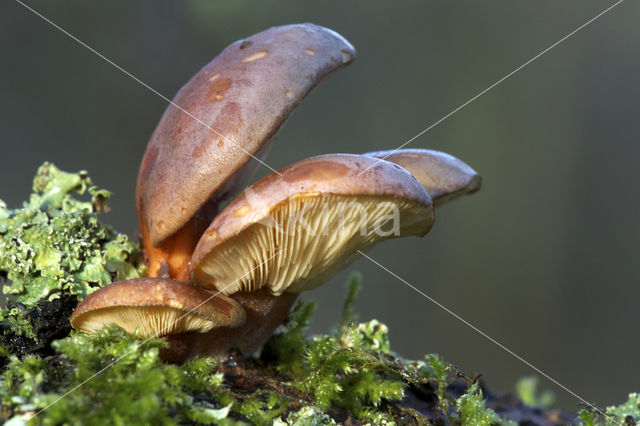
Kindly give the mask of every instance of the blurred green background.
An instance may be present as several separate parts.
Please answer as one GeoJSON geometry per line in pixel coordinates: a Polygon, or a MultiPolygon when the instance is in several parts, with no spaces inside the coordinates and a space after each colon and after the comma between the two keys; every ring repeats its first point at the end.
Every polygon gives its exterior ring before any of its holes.
{"type": "MultiPolygon", "coordinates": [[[[483,175],[483,190],[439,210],[436,225],[427,237],[390,241],[370,251],[372,257],[586,399],[602,406],[622,401],[630,391],[640,391],[637,328],[640,293],[638,264],[640,191],[636,177],[640,146],[638,139],[640,4],[629,0],[408,145],[440,149],[461,157],[483,175]]],[[[398,146],[612,4],[604,1],[427,1],[423,2],[171,1],[32,1],[28,4],[160,92],[172,98],[182,84],[229,43],[275,25],[308,21],[333,28],[357,47],[359,58],[312,93],[284,126],[267,161],[274,168],[320,153],[380,150],[398,146]]],[[[15,2],[8,0],[0,4],[0,138],[1,144],[0,197],[15,208],[28,195],[35,170],[45,159],[70,172],[86,168],[97,183],[117,193],[105,220],[130,235],[136,231],[134,188],[138,165],[148,140],[167,103],[15,2]]],[[[511,390],[519,378],[534,371],[364,258],[352,266],[364,274],[365,287],[356,307],[362,320],[376,318],[389,324],[393,348],[406,357],[417,358],[436,351],[469,374],[482,373],[493,390],[511,390]]],[[[327,285],[303,296],[318,301],[319,308],[313,331],[326,331],[339,318],[347,271],[327,285]]],[[[576,411],[579,400],[544,379],[541,386],[555,391],[560,407],[576,411]]]]}

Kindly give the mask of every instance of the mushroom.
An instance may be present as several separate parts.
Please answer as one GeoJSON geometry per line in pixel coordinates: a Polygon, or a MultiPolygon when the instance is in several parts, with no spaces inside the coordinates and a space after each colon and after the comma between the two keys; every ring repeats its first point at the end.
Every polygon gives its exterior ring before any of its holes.
{"type": "Polygon", "coordinates": [[[178,93],[166,111],[150,139],[140,167],[136,191],[137,209],[145,254],[150,275],[186,280],[187,267],[190,255],[202,231],[217,212],[217,203],[242,188],[266,154],[273,136],[299,102],[323,79],[352,61],[356,52],[352,45],[334,31],[312,24],[297,24],[272,28],[232,44],[196,74],[178,93]]]}
{"type": "Polygon", "coordinates": [[[472,193],[480,189],[481,179],[479,174],[464,162],[449,154],[440,151],[425,149],[402,149],[396,150],[372,152],[364,154],[397,164],[408,170],[423,186],[432,198],[435,206],[439,206],[462,195],[472,193]]]}
{"type": "MultiPolygon", "coordinates": [[[[215,333],[224,337],[225,344],[237,347],[248,356],[262,345],[284,318],[295,298],[291,296],[321,285],[358,257],[359,253],[386,239],[413,235],[422,236],[428,232],[435,220],[431,198],[418,181],[406,170],[392,163],[361,155],[331,154],[310,158],[293,164],[267,176],[248,188],[217,215],[200,240],[192,257],[192,278],[198,284],[235,297],[240,294],[247,313],[247,321],[236,338],[236,331],[215,333]],[[260,296],[253,301],[255,291],[260,296]]],[[[212,340],[212,347],[217,349],[221,345],[212,340]]]]}
{"type": "MultiPolygon", "coordinates": [[[[91,294],[80,303],[73,313],[70,320],[73,327],[84,332],[93,333],[106,326],[118,325],[130,333],[138,332],[141,337],[159,337],[190,332],[201,334],[219,328],[238,327],[245,323],[245,311],[236,301],[217,292],[211,292],[193,285],[168,279],[156,278],[138,278],[111,284],[91,294]]],[[[163,358],[174,360],[186,358],[185,349],[179,340],[170,340],[170,347],[163,354],[163,358]]]]}
{"type": "Polygon", "coordinates": [[[356,259],[359,254],[385,239],[426,234],[434,223],[433,205],[479,188],[480,177],[462,161],[441,152],[426,150],[403,150],[364,154],[329,154],[306,159],[269,174],[246,189],[217,214],[219,204],[242,187],[266,153],[271,139],[298,102],[320,81],[352,60],[356,52],[348,42],[331,30],[307,23],[272,28],[228,47],[184,86],[163,116],[148,145],[138,175],[136,202],[149,278],[111,284],[90,295],[77,308],[71,319],[73,327],[89,332],[113,323],[143,335],[164,336],[170,345],[162,358],[177,362],[203,354],[223,359],[234,346],[247,356],[255,352],[283,322],[299,293],[319,286],[356,259]]]}

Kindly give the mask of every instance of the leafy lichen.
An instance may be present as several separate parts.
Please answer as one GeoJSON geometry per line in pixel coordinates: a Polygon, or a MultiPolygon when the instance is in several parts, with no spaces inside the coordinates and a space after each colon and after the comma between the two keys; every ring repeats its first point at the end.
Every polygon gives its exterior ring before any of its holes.
{"type": "Polygon", "coordinates": [[[106,207],[105,201],[113,194],[93,185],[86,172],[72,173],[63,172],[50,163],[46,163],[39,168],[33,182],[33,193],[21,209],[10,210],[0,199],[0,275],[4,275],[10,282],[3,289],[4,293],[16,295],[17,301],[31,307],[42,299],[51,300],[65,293],[76,295],[80,300],[93,291],[116,280],[138,277],[143,271],[143,263],[138,259],[139,249],[126,235],[117,232],[100,222],[97,213],[106,207]],[[77,197],[87,192],[91,200],[83,201],[77,197]]]}

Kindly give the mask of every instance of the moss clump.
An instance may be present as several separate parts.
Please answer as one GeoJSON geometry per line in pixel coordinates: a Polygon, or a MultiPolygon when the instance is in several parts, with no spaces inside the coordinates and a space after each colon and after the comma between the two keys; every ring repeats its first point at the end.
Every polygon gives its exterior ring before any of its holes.
{"type": "Polygon", "coordinates": [[[466,425],[488,426],[502,423],[517,424],[514,422],[503,422],[502,420],[494,411],[486,409],[484,400],[482,394],[475,382],[468,390],[466,394],[462,395],[456,402],[456,407],[459,413],[458,417],[461,424],[466,425]]]}
{"type": "Polygon", "coordinates": [[[289,413],[286,419],[275,419],[273,424],[276,426],[305,426],[328,425],[336,425],[336,422],[319,408],[312,406],[306,406],[297,411],[289,413]]]}
{"type": "Polygon", "coordinates": [[[86,172],[68,173],[61,171],[51,164],[45,163],[38,171],[33,182],[33,193],[21,209],[11,210],[0,199],[0,278],[4,275],[10,282],[2,288],[4,293],[16,295],[17,301],[29,307],[41,300],[52,300],[63,294],[72,294],[81,299],[96,289],[117,280],[133,278],[141,275],[143,266],[139,258],[139,248],[124,235],[116,232],[99,221],[97,213],[106,207],[105,201],[113,194],[93,185],[86,172]],[[82,201],[77,196],[89,192],[90,201],[82,201]]]}
{"type": "Polygon", "coordinates": [[[603,426],[636,425],[640,422],[640,394],[634,393],[630,393],[627,401],[617,406],[606,407],[606,410],[600,411],[582,409],[578,414],[582,424],[586,426],[605,425],[603,426]]]}
{"type": "Polygon", "coordinates": [[[210,423],[226,418],[229,410],[229,406],[219,406],[214,400],[214,394],[222,384],[223,376],[215,371],[216,365],[212,359],[203,358],[178,366],[164,364],[159,361],[158,352],[165,344],[161,339],[151,339],[142,344],[138,338],[118,328],[104,330],[92,336],[76,333],[65,339],[55,342],[54,347],[60,356],[45,358],[31,355],[22,359],[12,356],[8,366],[0,378],[0,400],[2,407],[0,417],[6,419],[13,416],[46,424],[175,424],[193,422],[210,423]]]}
{"type": "Polygon", "coordinates": [[[454,379],[448,375],[455,367],[445,364],[438,356],[430,355],[423,361],[411,361],[403,359],[391,351],[387,327],[375,320],[359,324],[355,322],[352,306],[360,288],[360,275],[353,275],[350,281],[341,323],[333,334],[304,338],[304,331],[308,326],[314,311],[314,303],[300,303],[296,308],[285,330],[271,339],[263,350],[262,359],[274,365],[279,371],[290,375],[294,384],[303,392],[312,396],[315,405],[325,410],[332,406],[342,408],[357,419],[390,424],[397,415],[422,423],[444,418],[465,424],[470,419],[480,422],[472,424],[491,424],[501,420],[495,412],[485,407],[480,391],[475,384],[468,388],[468,392],[456,400],[447,390],[448,384],[462,376],[457,370],[454,379]],[[400,403],[405,399],[407,388],[419,389],[425,387],[437,389],[437,401],[431,413],[421,413],[415,410],[405,410],[400,403]]]}

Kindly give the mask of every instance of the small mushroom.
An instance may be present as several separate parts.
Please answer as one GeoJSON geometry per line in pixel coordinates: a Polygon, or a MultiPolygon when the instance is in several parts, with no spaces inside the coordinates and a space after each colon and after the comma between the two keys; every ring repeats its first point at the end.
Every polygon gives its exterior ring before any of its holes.
{"type": "Polygon", "coordinates": [[[144,249],[150,275],[171,277],[184,280],[189,256],[202,231],[211,220],[217,209],[217,203],[242,187],[266,154],[272,137],[300,101],[324,78],[351,62],[356,55],[353,46],[334,31],[312,24],[297,24],[272,28],[232,44],[196,74],[178,93],[166,111],[150,139],[139,170],[136,200],[144,249]]]}
{"type": "MultiPolygon", "coordinates": [[[[189,332],[200,334],[209,332],[214,329],[242,326],[246,317],[244,310],[236,301],[217,292],[211,292],[193,285],[173,280],[157,278],[139,278],[110,284],[91,294],[78,305],[71,317],[71,324],[75,329],[92,334],[105,326],[118,325],[130,333],[137,332],[144,337],[160,337],[189,332]]],[[[164,359],[185,359],[184,349],[176,340],[163,355],[164,359]]]]}
{"type": "Polygon", "coordinates": [[[423,186],[433,200],[436,207],[462,195],[472,193],[478,190],[481,184],[481,178],[479,174],[464,162],[453,156],[440,151],[425,149],[402,149],[396,150],[372,152],[364,154],[397,164],[408,170],[423,186]]]}
{"type": "MultiPolygon", "coordinates": [[[[435,222],[431,198],[411,174],[395,164],[360,155],[332,154],[306,159],[267,176],[248,188],[217,215],[198,243],[192,258],[193,280],[203,287],[214,288],[237,299],[247,311],[247,322],[241,329],[218,333],[226,346],[238,348],[248,356],[264,343],[282,321],[299,293],[319,286],[356,259],[360,251],[367,250],[382,240],[413,235],[424,236],[435,222]]],[[[211,348],[218,348],[222,344],[212,337],[211,348]]]]}

